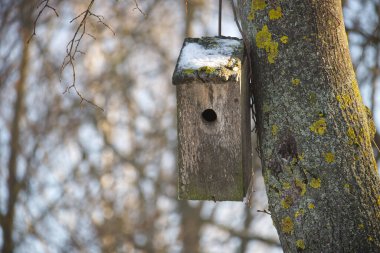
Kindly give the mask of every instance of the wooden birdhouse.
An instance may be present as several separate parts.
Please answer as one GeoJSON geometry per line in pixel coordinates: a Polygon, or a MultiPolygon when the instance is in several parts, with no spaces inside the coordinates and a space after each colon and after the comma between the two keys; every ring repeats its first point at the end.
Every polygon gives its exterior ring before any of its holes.
{"type": "Polygon", "coordinates": [[[251,161],[252,159],[249,97],[250,97],[245,71],[245,61],[242,67],[243,47],[240,39],[229,37],[204,37],[185,39],[173,76],[173,84],[176,85],[177,99],[179,179],[178,185],[179,199],[208,200],[220,201],[225,200],[243,200],[252,176],[251,161]]]}

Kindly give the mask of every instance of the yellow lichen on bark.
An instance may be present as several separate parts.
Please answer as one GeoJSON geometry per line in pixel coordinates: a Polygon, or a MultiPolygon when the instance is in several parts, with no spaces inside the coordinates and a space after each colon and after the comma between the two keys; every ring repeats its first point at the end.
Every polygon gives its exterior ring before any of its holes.
{"type": "Polygon", "coordinates": [[[310,184],[311,187],[315,189],[317,189],[321,187],[321,179],[319,178],[312,178],[310,184]]]}
{"type": "Polygon", "coordinates": [[[276,125],[272,125],[272,130],[271,131],[273,136],[276,136],[278,132],[278,126],[276,125]]]}
{"type": "Polygon", "coordinates": [[[290,183],[286,182],[284,182],[283,185],[283,189],[285,189],[286,190],[291,188],[291,187],[290,183]]]}
{"type": "Polygon", "coordinates": [[[305,211],[302,207],[301,209],[297,210],[294,215],[295,218],[299,218],[297,217],[304,215],[305,211]]]}
{"type": "Polygon", "coordinates": [[[278,42],[276,42],[272,41],[269,45],[269,46],[268,50],[266,50],[268,54],[268,62],[273,64],[275,61],[278,55],[278,42]]]}
{"type": "Polygon", "coordinates": [[[281,201],[281,206],[286,209],[287,209],[293,204],[293,200],[291,196],[287,196],[282,200],[281,201]]]}
{"type": "Polygon", "coordinates": [[[266,8],[266,4],[265,0],[252,0],[251,4],[251,8],[247,18],[250,22],[251,21],[253,20],[255,16],[255,12],[259,10],[262,10],[266,8]]]}
{"type": "Polygon", "coordinates": [[[287,234],[291,234],[293,232],[294,226],[293,222],[291,218],[292,217],[286,216],[288,217],[283,218],[281,222],[281,228],[282,232],[286,233],[287,234]]]}
{"type": "Polygon", "coordinates": [[[373,140],[376,134],[376,127],[371,110],[366,106],[364,106],[364,109],[366,113],[367,117],[368,124],[370,135],[371,140],[373,140]]]}
{"type": "Polygon", "coordinates": [[[256,41],[257,47],[262,49],[266,49],[270,43],[272,39],[272,34],[270,33],[267,25],[264,25],[262,29],[257,33],[256,37],[256,41]]]}
{"type": "Polygon", "coordinates": [[[355,145],[353,144],[360,145],[363,141],[363,137],[360,135],[365,133],[364,129],[362,128],[359,134],[356,134],[356,133],[354,129],[355,128],[349,127],[347,131],[347,135],[349,138],[349,142],[347,142],[351,145],[355,145]]]}
{"type": "Polygon", "coordinates": [[[267,25],[264,25],[262,29],[256,34],[256,44],[258,48],[263,49],[266,51],[269,63],[274,63],[276,59],[278,56],[278,42],[272,41],[272,35],[269,30],[267,25]]]}
{"type": "Polygon", "coordinates": [[[321,118],[313,123],[309,128],[311,131],[319,135],[323,135],[326,132],[327,128],[327,124],[325,118],[321,117],[321,118]]]}
{"type": "Polygon", "coordinates": [[[294,86],[298,86],[300,83],[301,82],[299,78],[292,78],[292,80],[291,81],[294,86]]]}
{"type": "Polygon", "coordinates": [[[331,162],[332,164],[335,160],[335,154],[331,152],[327,152],[326,154],[325,152],[324,158],[325,156],[325,161],[330,164],[331,162]]]}
{"type": "Polygon", "coordinates": [[[281,37],[280,40],[283,44],[287,44],[288,42],[288,36],[285,35],[281,37]]]}
{"type": "Polygon", "coordinates": [[[281,7],[277,7],[276,9],[271,9],[269,12],[269,19],[272,20],[276,20],[281,18],[282,16],[282,12],[281,7]]]}
{"type": "Polygon", "coordinates": [[[306,184],[301,180],[297,178],[295,180],[295,184],[298,189],[299,187],[300,193],[301,194],[299,195],[304,196],[306,192],[306,184]]]}
{"type": "Polygon", "coordinates": [[[306,247],[304,241],[305,240],[300,239],[296,241],[296,247],[302,250],[304,250],[306,247]]]}
{"type": "Polygon", "coordinates": [[[352,100],[350,96],[347,94],[343,94],[341,95],[337,95],[336,98],[339,103],[341,109],[343,109],[343,110],[350,106],[352,104],[352,100]]]}

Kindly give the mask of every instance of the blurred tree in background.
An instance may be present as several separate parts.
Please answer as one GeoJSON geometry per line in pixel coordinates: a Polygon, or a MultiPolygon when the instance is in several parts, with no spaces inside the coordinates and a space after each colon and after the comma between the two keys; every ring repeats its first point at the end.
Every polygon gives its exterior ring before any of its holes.
{"type": "MultiPolygon", "coordinates": [[[[217,24],[217,5],[215,1],[195,0],[184,1],[168,0],[148,0],[136,2],[129,0],[94,2],[91,10],[96,16],[90,16],[86,23],[86,32],[79,46],[80,53],[75,57],[75,85],[81,95],[104,110],[83,101],[73,89],[66,90],[73,82],[72,70],[69,65],[60,73],[66,54],[66,45],[72,38],[82,19],[74,19],[88,8],[90,1],[66,1],[2,0],[0,8],[0,247],[2,252],[266,252],[281,252],[277,236],[268,214],[256,211],[268,207],[259,162],[255,160],[256,180],[253,208],[249,208],[241,203],[221,203],[190,201],[177,201],[175,95],[171,82],[171,76],[184,36],[215,36],[217,24]],[[51,6],[44,9],[35,24],[36,19],[45,4],[51,6]],[[35,28],[36,35],[31,38],[35,28]]],[[[365,103],[371,107],[377,120],[376,87],[379,83],[380,67],[380,1],[346,0],[345,5],[346,23],[359,82],[362,86],[365,103]]],[[[237,35],[232,12],[225,3],[223,29],[237,35]]],[[[380,138],[377,134],[376,141],[380,147],[380,138]]]]}

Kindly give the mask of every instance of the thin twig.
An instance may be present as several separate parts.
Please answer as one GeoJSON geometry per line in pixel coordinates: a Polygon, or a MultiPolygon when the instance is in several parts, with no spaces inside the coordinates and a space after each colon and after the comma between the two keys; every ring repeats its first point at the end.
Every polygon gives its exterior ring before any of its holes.
{"type": "Polygon", "coordinates": [[[59,15],[56,9],[50,5],[49,6],[49,1],[51,0],[43,0],[37,5],[36,9],[39,9],[43,4],[43,6],[39,12],[35,20],[34,19],[33,32],[27,41],[28,45],[31,40],[36,34],[36,29],[37,23],[41,15],[46,8],[50,9],[55,12],[56,17],[59,17],[59,15]]]}
{"type": "MultiPolygon", "coordinates": [[[[89,9],[87,9],[86,10],[79,14],[70,21],[70,23],[71,23],[83,15],[88,13],[89,11],[89,9]]],[[[87,7],[89,8],[91,6],[87,7]]]]}
{"type": "Polygon", "coordinates": [[[93,39],[94,40],[96,40],[96,37],[95,36],[91,34],[86,32],[86,36],[87,35],[93,39]]]}
{"type": "Polygon", "coordinates": [[[265,213],[266,214],[270,215],[272,214],[268,211],[264,209],[265,210],[257,210],[257,212],[265,213]]]}
{"type": "Polygon", "coordinates": [[[136,7],[132,10],[136,10],[136,9],[145,17],[147,17],[147,14],[144,12],[142,10],[139,6],[137,2],[137,0],[134,0],[135,5],[136,7]]]}
{"type": "Polygon", "coordinates": [[[93,102],[84,97],[79,91],[76,85],[75,57],[78,54],[84,55],[85,53],[79,49],[80,44],[84,36],[86,35],[90,37],[95,40],[97,38],[86,31],[86,26],[88,18],[92,16],[96,18],[98,22],[104,25],[108,29],[115,35],[115,33],[111,27],[103,21],[104,17],[96,14],[91,11],[95,0],[91,0],[86,10],[82,12],[72,19],[70,22],[71,23],[81,18],[81,20],[71,40],[67,43],[66,50],[66,55],[61,66],[60,75],[60,81],[62,81],[62,75],[64,70],[67,66],[71,66],[72,76],[72,84],[68,85],[64,93],[68,93],[73,88],[80,99],[80,103],[85,102],[94,106],[104,111],[104,109],[100,107],[93,102]]]}
{"type": "Polygon", "coordinates": [[[95,107],[103,111],[104,111],[104,109],[96,104],[90,100],[89,100],[82,96],[82,95],[78,90],[76,86],[77,85],[72,85],[68,87],[67,87],[65,91],[62,93],[65,94],[67,93],[71,90],[69,89],[74,89],[76,93],[80,99],[80,104],[84,103],[83,102],[83,101],[94,106],[95,107]]]}
{"type": "Polygon", "coordinates": [[[98,19],[98,22],[105,26],[107,28],[112,32],[114,36],[116,35],[115,31],[107,24],[103,21],[104,17],[100,15],[95,14],[91,12],[89,12],[90,16],[93,16],[98,19]]]}

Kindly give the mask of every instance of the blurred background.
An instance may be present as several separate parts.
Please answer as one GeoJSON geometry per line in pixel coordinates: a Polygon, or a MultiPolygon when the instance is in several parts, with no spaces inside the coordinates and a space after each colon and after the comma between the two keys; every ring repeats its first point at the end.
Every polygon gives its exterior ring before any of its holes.
{"type": "MultiPolygon", "coordinates": [[[[73,38],[83,16],[77,17],[87,9],[92,0],[63,0],[0,0],[0,248],[3,253],[20,252],[192,252],[282,252],[269,214],[257,211],[267,209],[267,199],[261,174],[260,161],[255,158],[255,191],[251,209],[241,202],[221,202],[177,201],[176,134],[176,109],[175,88],[171,83],[171,78],[184,37],[217,36],[217,22],[218,0],[124,0],[94,1],[78,49],[79,53],[61,72],[68,44],[73,38]],[[68,89],[73,83],[72,63],[75,68],[75,87],[68,89]]],[[[380,81],[380,0],[345,0],[343,5],[352,56],[365,104],[370,107],[379,126],[377,89],[380,81]]],[[[224,1],[222,35],[240,37],[234,21],[229,1],[224,1]]],[[[374,138],[380,147],[380,136],[374,138]]],[[[379,152],[374,152],[379,162],[379,152]]]]}

